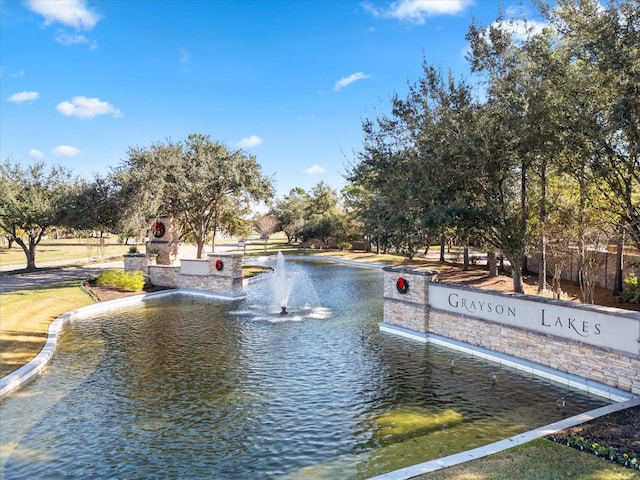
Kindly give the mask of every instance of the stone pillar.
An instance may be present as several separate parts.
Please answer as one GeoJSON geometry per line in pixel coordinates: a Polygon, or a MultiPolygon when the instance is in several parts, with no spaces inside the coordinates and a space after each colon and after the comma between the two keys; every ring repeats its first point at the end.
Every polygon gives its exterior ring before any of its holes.
{"type": "Polygon", "coordinates": [[[211,279],[209,283],[209,290],[232,295],[241,294],[243,289],[242,254],[224,253],[217,254],[213,253],[208,255],[209,263],[209,275],[211,279]]]}
{"type": "Polygon", "coordinates": [[[139,253],[133,254],[124,254],[124,271],[126,272],[139,271],[137,270],[143,271],[145,275],[149,275],[149,266],[156,265],[156,255],[151,254],[139,253]]]}
{"type": "Polygon", "coordinates": [[[427,333],[429,329],[428,288],[429,283],[437,280],[437,271],[426,269],[403,267],[385,267],[384,272],[384,308],[383,319],[385,323],[422,333],[427,333]]]}
{"type": "Polygon", "coordinates": [[[180,231],[177,219],[170,217],[158,217],[150,229],[148,236],[150,240],[146,248],[146,252],[150,254],[157,254],[157,265],[175,265],[178,260],[180,241],[180,231]]]}

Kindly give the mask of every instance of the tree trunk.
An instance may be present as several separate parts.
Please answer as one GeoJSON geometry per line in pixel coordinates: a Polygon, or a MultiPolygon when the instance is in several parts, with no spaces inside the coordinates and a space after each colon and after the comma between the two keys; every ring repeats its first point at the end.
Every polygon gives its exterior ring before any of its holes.
{"type": "Polygon", "coordinates": [[[497,261],[495,251],[492,250],[487,253],[487,263],[489,271],[489,277],[493,278],[497,276],[497,261]]]}
{"type": "MultiPolygon", "coordinates": [[[[199,228],[199,229],[196,242],[197,246],[197,251],[196,258],[198,259],[202,259],[203,257],[206,240],[206,236],[203,227],[199,228]]],[[[213,245],[213,239],[212,241],[212,247],[213,245]]]]}
{"type": "Polygon", "coordinates": [[[468,241],[465,241],[465,243],[463,247],[463,271],[468,271],[469,269],[469,250],[468,241]]]}
{"type": "Polygon", "coordinates": [[[514,252],[506,253],[505,251],[504,255],[511,264],[512,277],[513,283],[513,291],[516,293],[524,293],[523,282],[523,273],[521,261],[522,257],[523,257],[522,252],[514,252]]]}
{"type": "Polygon", "coordinates": [[[619,235],[617,240],[616,257],[615,276],[613,290],[613,295],[619,296],[623,289],[623,280],[624,256],[625,230],[624,226],[621,226],[619,235]]]}
{"type": "Polygon", "coordinates": [[[592,304],[594,303],[594,292],[600,266],[598,259],[597,247],[589,250],[585,249],[584,256],[581,269],[579,273],[581,294],[583,303],[592,304]]]}
{"type": "Polygon", "coordinates": [[[547,264],[546,245],[547,243],[545,234],[543,233],[540,239],[539,251],[538,280],[538,292],[546,291],[546,277],[547,275],[546,270],[547,264]]]}
{"type": "Polygon", "coordinates": [[[541,169],[541,200],[539,214],[539,220],[541,227],[541,235],[539,248],[540,252],[539,256],[538,275],[538,292],[546,291],[547,261],[546,249],[547,241],[545,228],[546,220],[546,169],[546,158],[543,158],[541,169]]]}
{"type": "Polygon", "coordinates": [[[28,272],[32,272],[37,270],[36,264],[35,263],[35,259],[33,255],[27,255],[27,262],[26,271],[28,272]]]}
{"type": "Polygon", "coordinates": [[[518,293],[524,293],[523,282],[523,273],[521,265],[518,263],[514,264],[516,265],[512,265],[513,292],[518,293]]]}
{"type": "Polygon", "coordinates": [[[443,263],[445,262],[445,239],[446,241],[444,234],[440,236],[440,262],[443,263]]]}
{"type": "MultiPolygon", "coordinates": [[[[527,210],[527,196],[526,192],[527,182],[527,166],[524,158],[521,165],[521,216],[521,223],[520,227],[522,233],[526,232],[527,222],[528,217],[527,210]]],[[[521,256],[520,263],[521,274],[528,271],[527,258],[526,254],[521,256]]]]}
{"type": "Polygon", "coordinates": [[[560,299],[562,293],[561,284],[562,269],[557,260],[554,264],[554,269],[552,281],[552,286],[555,299],[560,299]]]}
{"type": "Polygon", "coordinates": [[[581,232],[578,242],[578,248],[577,269],[578,273],[577,280],[577,285],[582,289],[584,284],[583,281],[583,270],[585,263],[585,253],[586,247],[584,237],[581,232]]]}
{"type": "Polygon", "coordinates": [[[25,254],[27,263],[26,268],[26,272],[32,272],[37,269],[35,261],[35,244],[32,237],[29,237],[28,246],[20,237],[15,237],[15,241],[22,249],[25,254]]]}

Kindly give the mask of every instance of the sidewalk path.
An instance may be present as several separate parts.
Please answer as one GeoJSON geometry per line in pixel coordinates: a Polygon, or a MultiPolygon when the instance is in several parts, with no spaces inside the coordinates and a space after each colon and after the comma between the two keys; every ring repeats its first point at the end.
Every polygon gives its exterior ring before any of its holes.
{"type": "MultiPolygon", "coordinates": [[[[0,293],[28,289],[62,281],[87,278],[98,274],[107,269],[123,269],[124,265],[122,260],[102,263],[89,264],[84,266],[70,266],[15,275],[11,275],[0,277],[0,293]]],[[[56,266],[44,263],[40,267],[47,267],[56,266]]]]}

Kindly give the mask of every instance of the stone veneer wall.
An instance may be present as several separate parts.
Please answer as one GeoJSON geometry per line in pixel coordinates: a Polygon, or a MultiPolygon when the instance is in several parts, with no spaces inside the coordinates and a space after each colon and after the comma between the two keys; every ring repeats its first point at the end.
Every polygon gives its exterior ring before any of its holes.
{"type": "MultiPolygon", "coordinates": [[[[437,279],[437,272],[398,267],[384,268],[384,322],[396,326],[426,335],[433,334],[527,360],[540,365],[585,378],[635,394],[640,394],[640,355],[629,354],[527,330],[454,313],[429,309],[429,288],[438,288],[438,284],[429,284],[437,279]],[[400,276],[409,282],[409,288],[406,294],[399,293],[395,283],[400,276]]],[[[482,290],[486,295],[492,292],[482,290]]]]}
{"type": "Polygon", "coordinates": [[[625,354],[567,340],[549,335],[545,335],[472,318],[462,317],[451,313],[431,310],[429,314],[429,332],[449,338],[528,360],[537,364],[576,375],[636,394],[640,394],[640,358],[625,354]]]}
{"type": "Polygon", "coordinates": [[[172,288],[177,288],[206,291],[228,295],[239,295],[243,292],[242,265],[242,254],[208,254],[208,274],[191,274],[187,265],[183,266],[156,265],[152,263],[146,264],[142,261],[147,259],[144,254],[136,254],[125,256],[125,271],[142,270],[149,276],[150,282],[154,285],[172,288]],[[223,269],[219,271],[216,268],[216,260],[223,261],[223,269]]]}
{"type": "Polygon", "coordinates": [[[152,254],[138,253],[134,254],[124,254],[124,272],[138,271],[142,271],[146,274],[148,274],[148,267],[152,265],[156,265],[156,255],[152,254]]]}
{"type": "Polygon", "coordinates": [[[148,267],[148,273],[151,284],[158,286],[173,288],[179,288],[179,283],[178,279],[180,271],[180,266],[154,265],[148,267]]]}
{"type": "Polygon", "coordinates": [[[387,323],[422,333],[428,332],[429,315],[428,310],[428,285],[436,277],[437,272],[425,269],[421,270],[402,267],[386,267],[384,271],[384,308],[383,319],[387,323]],[[406,293],[400,294],[396,287],[396,281],[400,276],[410,283],[406,293]]]}

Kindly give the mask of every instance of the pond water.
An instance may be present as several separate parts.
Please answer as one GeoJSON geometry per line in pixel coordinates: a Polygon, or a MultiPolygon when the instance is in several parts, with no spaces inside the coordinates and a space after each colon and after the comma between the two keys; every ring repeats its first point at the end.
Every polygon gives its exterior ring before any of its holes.
{"type": "Polygon", "coordinates": [[[16,392],[0,400],[1,463],[4,479],[59,478],[67,475],[79,478],[360,479],[489,443],[608,403],[602,400],[476,358],[380,332],[377,325],[382,319],[382,274],[379,270],[340,266],[334,263],[295,263],[311,279],[315,295],[302,279],[294,283],[312,303],[289,304],[290,315],[270,314],[268,281],[249,286],[246,298],[229,302],[186,297],[150,301],[143,307],[132,308],[72,322],[65,327],[55,357],[43,374],[16,392]],[[558,408],[555,401],[563,395],[567,401],[565,409],[558,408]]]}

